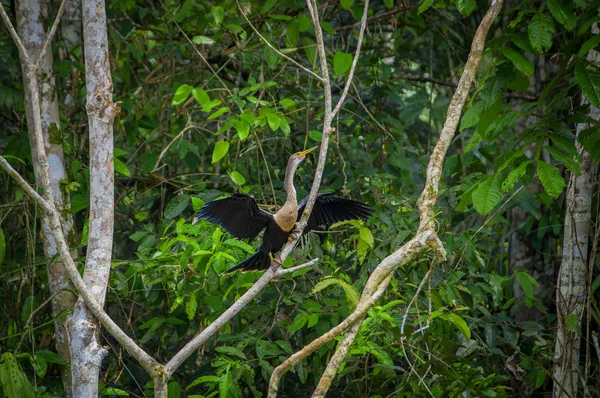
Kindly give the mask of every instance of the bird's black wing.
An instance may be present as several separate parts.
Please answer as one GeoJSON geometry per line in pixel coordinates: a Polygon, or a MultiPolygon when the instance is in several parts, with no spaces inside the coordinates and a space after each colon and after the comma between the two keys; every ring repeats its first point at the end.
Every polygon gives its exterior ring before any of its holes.
{"type": "MultiPolygon", "coordinates": [[[[329,192],[329,194],[319,194],[307,223],[307,225],[303,232],[305,233],[323,226],[329,226],[337,222],[356,219],[367,219],[372,215],[373,209],[370,205],[357,201],[339,197],[329,192]]],[[[299,202],[298,215],[298,221],[304,211],[308,197],[299,202]]]]}
{"type": "Polygon", "coordinates": [[[237,194],[233,194],[231,197],[213,201],[205,204],[199,212],[194,217],[201,218],[221,226],[238,239],[247,239],[251,241],[266,227],[268,222],[273,216],[269,213],[259,209],[255,200],[251,195],[237,194]]]}

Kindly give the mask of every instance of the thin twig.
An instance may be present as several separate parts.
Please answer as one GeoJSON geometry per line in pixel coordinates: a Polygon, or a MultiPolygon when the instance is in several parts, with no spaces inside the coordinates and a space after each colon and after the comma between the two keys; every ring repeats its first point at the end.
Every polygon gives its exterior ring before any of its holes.
{"type": "Polygon", "coordinates": [[[280,56],[289,61],[298,67],[314,77],[318,80],[322,82],[325,80],[320,76],[311,70],[301,64],[292,58],[283,53],[273,46],[254,26],[247,17],[240,5],[239,1],[235,0],[240,13],[252,29],[267,46],[280,56]]]}
{"type": "Polygon", "coordinates": [[[161,152],[153,169],[151,173],[156,171],[163,157],[169,149],[173,143],[179,139],[184,134],[188,131],[196,127],[192,124],[188,124],[177,136],[172,139],[169,143],[161,152]]]}
{"type": "Polygon", "coordinates": [[[367,18],[369,6],[369,0],[365,0],[365,4],[364,6],[363,13],[360,24],[360,29],[356,49],[347,80],[343,91],[332,113],[333,118],[339,111],[341,107],[344,102],[352,83],[356,66],[358,62],[359,58],[365,30],[367,25],[367,18]]]}
{"type": "Polygon", "coordinates": [[[45,42],[39,55],[37,61],[36,59],[35,65],[36,69],[38,68],[54,36],[58,27],[60,21],[65,10],[66,0],[62,0],[58,11],[50,31],[47,36],[45,42]]]}
{"type": "Polygon", "coordinates": [[[23,43],[18,35],[5,10],[1,2],[0,3],[0,15],[5,23],[6,26],[11,36],[19,49],[26,64],[30,65],[34,65],[31,60],[27,51],[23,43]]]}

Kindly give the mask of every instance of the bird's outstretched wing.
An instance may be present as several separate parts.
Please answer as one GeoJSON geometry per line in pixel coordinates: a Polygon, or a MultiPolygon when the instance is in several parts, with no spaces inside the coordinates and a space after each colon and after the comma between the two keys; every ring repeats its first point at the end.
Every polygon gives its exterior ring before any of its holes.
{"type": "Polygon", "coordinates": [[[271,214],[258,208],[256,201],[252,196],[241,194],[233,194],[231,197],[213,201],[205,204],[199,212],[194,217],[201,218],[221,226],[238,239],[247,239],[251,241],[264,229],[272,218],[271,214]]]}
{"type": "MultiPolygon", "coordinates": [[[[329,194],[319,194],[307,223],[307,225],[303,232],[305,233],[323,226],[329,226],[337,222],[356,219],[367,219],[372,215],[373,209],[370,205],[357,201],[339,197],[329,192],[329,194]]],[[[298,215],[298,221],[304,211],[308,197],[299,202],[298,215]]]]}

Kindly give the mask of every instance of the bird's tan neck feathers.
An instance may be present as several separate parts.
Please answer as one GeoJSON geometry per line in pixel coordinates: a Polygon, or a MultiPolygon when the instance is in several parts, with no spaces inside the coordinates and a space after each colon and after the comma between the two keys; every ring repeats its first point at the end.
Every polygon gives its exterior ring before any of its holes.
{"type": "Polygon", "coordinates": [[[294,196],[293,200],[288,199],[282,208],[273,215],[275,221],[279,227],[283,230],[287,232],[291,231],[294,227],[297,219],[298,211],[298,207],[297,202],[295,196],[294,196]]]}

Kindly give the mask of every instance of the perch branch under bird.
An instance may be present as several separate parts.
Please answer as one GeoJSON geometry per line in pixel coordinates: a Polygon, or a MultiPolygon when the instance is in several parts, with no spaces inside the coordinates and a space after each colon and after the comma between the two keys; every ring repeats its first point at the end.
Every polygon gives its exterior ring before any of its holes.
{"type": "MultiPolygon", "coordinates": [[[[195,216],[195,220],[204,219],[221,226],[236,238],[251,241],[264,229],[262,245],[255,254],[225,272],[232,272],[239,269],[244,270],[264,270],[269,268],[272,258],[284,246],[305,209],[307,198],[298,203],[293,181],[295,173],[299,165],[314,148],[293,154],[289,159],[285,174],[284,187],[287,194],[287,199],[285,203],[276,213],[272,214],[259,208],[255,200],[251,195],[239,194],[234,194],[230,197],[213,201],[205,204],[195,216]]],[[[337,222],[349,220],[367,219],[373,213],[373,209],[370,205],[357,201],[336,196],[332,194],[318,194],[316,201],[303,233],[322,227],[327,227],[337,222]]]]}

